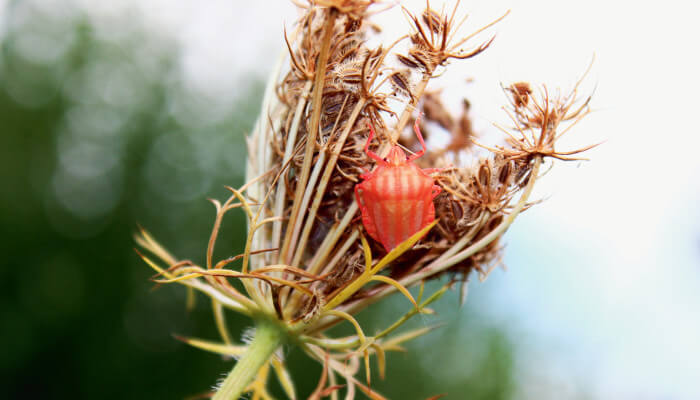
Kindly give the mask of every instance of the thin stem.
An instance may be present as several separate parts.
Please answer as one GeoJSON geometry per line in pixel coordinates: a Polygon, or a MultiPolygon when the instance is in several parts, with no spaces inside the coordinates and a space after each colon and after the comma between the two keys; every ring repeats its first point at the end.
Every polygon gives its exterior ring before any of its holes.
{"type": "MultiPolygon", "coordinates": [[[[270,113],[273,108],[273,104],[278,103],[275,93],[278,78],[282,69],[283,62],[286,56],[286,51],[283,50],[275,64],[274,71],[271,75],[266,85],[260,114],[256,123],[250,142],[253,147],[248,149],[249,160],[246,166],[246,181],[250,182],[252,179],[270,169],[266,166],[270,163],[269,148],[266,144],[269,139],[270,131],[270,127],[268,126],[270,113]]],[[[250,197],[260,200],[264,197],[264,185],[261,183],[251,186],[248,193],[250,197]]],[[[253,249],[258,249],[262,248],[262,236],[254,238],[253,249]]]]}
{"type": "MultiPolygon", "coordinates": [[[[303,193],[303,196],[300,203],[300,210],[307,210],[314,190],[327,156],[325,152],[320,152],[310,176],[306,184],[306,188],[303,193]]],[[[290,261],[285,261],[283,263],[295,266],[299,266],[298,261],[290,260],[295,251],[303,253],[303,250],[297,244],[304,220],[302,212],[296,220],[294,224],[287,224],[294,227],[290,230],[292,234],[290,237],[290,241],[284,243],[289,245],[290,261]]]]}
{"type": "MultiPolygon", "coordinates": [[[[291,160],[296,142],[296,138],[302,116],[304,112],[308,98],[313,82],[309,80],[304,86],[295,111],[286,146],[284,158],[282,162],[283,167],[291,160]]],[[[285,203],[286,189],[285,179],[279,179],[277,185],[274,215],[278,216],[282,215],[285,203]]],[[[273,227],[273,242],[272,247],[279,247],[282,234],[282,221],[276,221],[273,227]]]]}
{"type": "Polygon", "coordinates": [[[393,134],[392,135],[392,141],[396,142],[400,136],[409,119],[413,112],[416,108],[418,103],[418,99],[422,96],[429,81],[432,77],[432,75],[427,73],[423,75],[422,80],[418,84],[413,92],[413,96],[408,103],[405,108],[397,123],[393,134]]]}
{"type": "Polygon", "coordinates": [[[467,233],[466,235],[461,238],[440,256],[435,260],[429,264],[426,268],[431,268],[436,265],[451,257],[469,243],[483,226],[484,226],[492,214],[488,211],[484,211],[481,217],[467,233]]]}
{"type": "Polygon", "coordinates": [[[292,265],[298,266],[301,260],[301,256],[303,255],[311,229],[315,220],[316,214],[325,193],[326,188],[346,140],[354,126],[357,119],[366,102],[364,98],[358,101],[346,123],[345,128],[335,144],[330,159],[326,165],[324,173],[316,189],[316,195],[309,211],[305,226],[300,239],[292,265]]]}
{"type": "MultiPolygon", "coordinates": [[[[311,167],[314,152],[316,145],[316,137],[321,113],[323,88],[331,41],[337,13],[334,9],[330,9],[325,24],[323,36],[319,54],[317,61],[312,96],[312,112],[310,124],[307,127],[307,138],[306,149],[301,170],[299,176],[299,180],[292,207],[292,211],[288,222],[288,226],[294,226],[299,215],[302,211],[301,206],[302,197],[307,184],[311,167]]],[[[284,240],[283,246],[280,252],[280,258],[284,263],[289,264],[291,260],[290,248],[293,241],[296,241],[292,237],[292,231],[288,230],[284,240]]]]}
{"type": "Polygon", "coordinates": [[[256,330],[253,340],[244,354],[238,361],[233,369],[225,379],[221,386],[213,397],[212,400],[238,400],[248,386],[253,380],[262,366],[268,362],[277,348],[282,344],[284,338],[284,334],[280,328],[272,323],[268,322],[260,322],[256,330]]]}
{"type": "Polygon", "coordinates": [[[411,310],[390,326],[383,331],[379,333],[374,336],[375,340],[381,339],[383,337],[391,333],[415,315],[423,312],[424,308],[428,305],[439,299],[449,288],[447,285],[441,288],[431,295],[430,297],[420,304],[420,306],[411,310]]]}

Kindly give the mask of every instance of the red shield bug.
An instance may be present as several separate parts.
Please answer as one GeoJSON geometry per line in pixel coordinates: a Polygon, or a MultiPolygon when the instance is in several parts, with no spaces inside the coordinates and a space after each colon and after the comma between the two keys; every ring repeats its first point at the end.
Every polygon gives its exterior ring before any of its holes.
{"type": "Polygon", "coordinates": [[[419,152],[408,157],[398,145],[394,145],[390,150],[387,157],[383,159],[369,149],[369,145],[375,134],[373,127],[369,124],[370,134],[364,148],[367,155],[378,163],[374,171],[361,175],[363,181],[355,186],[356,199],[361,211],[363,225],[370,236],[381,243],[388,252],[436,219],[433,200],[442,190],[428,173],[412,163],[426,152],[426,147],[418,125],[420,118],[416,118],[414,129],[422,148],[419,152]]]}

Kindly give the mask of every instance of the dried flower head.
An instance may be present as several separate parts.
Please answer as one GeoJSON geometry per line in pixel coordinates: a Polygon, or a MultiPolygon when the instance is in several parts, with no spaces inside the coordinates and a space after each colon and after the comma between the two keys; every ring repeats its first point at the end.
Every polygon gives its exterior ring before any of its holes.
{"type": "Polygon", "coordinates": [[[157,271],[156,283],[177,282],[210,296],[222,343],[193,339],[182,339],[199,348],[242,358],[214,395],[214,399],[234,399],[244,392],[253,392],[255,398],[268,398],[265,382],[270,371],[275,371],[289,398],[297,398],[279,349],[283,343],[294,343],[324,366],[313,398],[336,397],[341,386],[350,400],[359,391],[374,399],[384,398],[370,387],[370,357],[378,359],[380,376],[384,376],[386,352],[401,349],[402,343],[431,331],[431,327],[395,334],[405,321],[418,314],[431,312],[428,306],[459,281],[465,294],[467,279],[475,272],[483,280],[501,260],[500,238],[521,211],[532,205],[528,201],[545,156],[565,160],[591,147],[565,152],[554,149],[557,140],[588,112],[588,99],[578,104],[575,89],[568,95],[551,96],[545,86],[536,95],[525,82],[506,87],[513,127],[506,129],[506,144],[487,148],[493,154],[462,163],[475,140],[466,99],[459,118],[448,112],[437,92],[426,92],[426,85],[449,59],[468,59],[487,49],[493,38],[464,50],[474,37],[503,17],[459,39],[456,33],[465,20],[456,23],[457,5],[449,15],[427,7],[420,15],[408,13],[413,32],[386,47],[369,48],[366,38],[374,32],[367,20],[375,2],[358,0],[321,0],[299,5],[305,11],[291,33],[285,33],[287,59],[279,62],[267,85],[260,117],[248,141],[247,183],[239,188],[228,188],[232,195],[223,202],[212,200],[216,212],[204,266],[175,258],[143,230],[135,238],[146,253],[142,258],[157,271]],[[445,148],[429,148],[420,162],[435,183],[435,220],[426,224],[400,244],[384,247],[366,234],[353,193],[361,175],[376,167],[365,150],[371,124],[379,134],[368,149],[382,157],[400,145],[415,152],[417,144],[399,136],[409,122],[416,120],[418,110],[452,137],[445,148]],[[367,336],[353,315],[395,291],[403,294],[411,304],[406,314],[374,336],[367,336]],[[215,261],[213,253],[225,214],[235,210],[247,215],[248,233],[243,254],[215,261]],[[223,307],[251,317],[257,327],[250,344],[234,345],[225,324],[223,307]],[[350,323],[356,333],[347,337],[329,338],[326,329],[340,323],[350,323]],[[448,275],[446,284],[433,294],[424,293],[423,282],[448,275]],[[394,45],[407,38],[410,42],[407,55],[395,54],[394,45]],[[363,362],[367,373],[364,383],[356,376],[363,362]],[[406,289],[416,284],[421,288],[416,298],[406,289]],[[402,100],[402,109],[390,106],[390,100],[402,100]],[[392,67],[388,60],[399,59],[401,67],[392,67]]]}

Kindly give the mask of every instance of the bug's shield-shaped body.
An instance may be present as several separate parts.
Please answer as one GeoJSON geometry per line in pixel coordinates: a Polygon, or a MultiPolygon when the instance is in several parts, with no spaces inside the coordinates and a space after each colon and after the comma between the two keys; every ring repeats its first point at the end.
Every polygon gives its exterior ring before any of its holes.
{"type": "Polygon", "coordinates": [[[372,124],[368,124],[370,131],[364,150],[369,157],[377,162],[377,167],[373,172],[364,174],[360,177],[365,180],[355,186],[356,199],[361,211],[363,225],[370,236],[381,243],[388,252],[423,228],[435,220],[435,211],[433,200],[441,191],[440,186],[436,185],[433,178],[424,170],[415,165],[413,161],[425,153],[426,147],[419,126],[419,117],[415,119],[414,130],[422,147],[420,151],[408,157],[398,145],[392,146],[386,158],[382,158],[368,148],[375,134],[372,124]]]}
{"type": "Polygon", "coordinates": [[[434,179],[410,161],[397,165],[381,165],[355,188],[356,198],[362,214],[362,222],[368,234],[383,245],[388,252],[434,220],[435,214],[433,199],[440,192],[440,188],[434,184],[434,179]]]}

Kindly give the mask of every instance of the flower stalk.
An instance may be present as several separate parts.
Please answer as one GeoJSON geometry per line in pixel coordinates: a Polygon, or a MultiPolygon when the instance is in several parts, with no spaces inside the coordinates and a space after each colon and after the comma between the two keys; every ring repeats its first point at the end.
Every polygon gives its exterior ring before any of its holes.
{"type": "Polygon", "coordinates": [[[233,369],[224,380],[216,392],[212,399],[215,400],[227,400],[238,399],[253,380],[261,368],[270,361],[270,357],[274,357],[274,352],[284,343],[285,335],[282,328],[275,323],[263,320],[258,323],[253,338],[242,357],[238,360],[233,369]]]}

